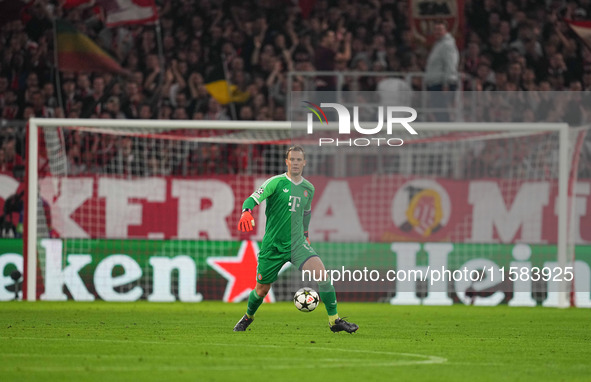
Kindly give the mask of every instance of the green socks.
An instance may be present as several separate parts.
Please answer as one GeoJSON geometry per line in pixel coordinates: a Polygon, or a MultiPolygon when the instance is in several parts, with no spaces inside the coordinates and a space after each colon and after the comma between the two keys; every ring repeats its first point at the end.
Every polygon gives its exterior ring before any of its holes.
{"type": "MultiPolygon", "coordinates": [[[[328,281],[318,282],[319,290],[319,294],[322,301],[323,301],[328,314],[330,323],[334,325],[334,320],[338,319],[336,293],[333,285],[328,281]]],[[[246,314],[249,318],[253,318],[256,312],[265,299],[259,296],[254,289],[249,294],[247,310],[246,314]]]]}
{"type": "Polygon", "coordinates": [[[333,316],[337,315],[337,302],[335,289],[329,280],[322,282],[318,282],[319,290],[319,294],[321,299],[324,303],[329,316],[333,316]]]}
{"type": "Polygon", "coordinates": [[[247,313],[246,313],[249,318],[253,318],[254,315],[257,310],[264,300],[264,297],[261,297],[257,294],[255,289],[254,289],[250,292],[248,300],[247,313]]]}

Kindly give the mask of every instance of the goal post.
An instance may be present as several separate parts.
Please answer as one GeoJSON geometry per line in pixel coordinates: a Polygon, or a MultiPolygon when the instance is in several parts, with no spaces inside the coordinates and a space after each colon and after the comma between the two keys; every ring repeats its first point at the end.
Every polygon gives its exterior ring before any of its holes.
{"type": "MultiPolygon", "coordinates": [[[[507,239],[495,234],[490,244],[476,243],[469,238],[475,224],[470,217],[452,222],[436,233],[433,227],[421,228],[421,222],[397,225],[386,220],[399,219],[395,212],[384,212],[403,206],[412,221],[411,213],[437,214],[429,199],[412,198],[420,205],[411,212],[408,197],[431,184],[442,183],[452,191],[476,188],[467,180],[477,178],[481,180],[480,188],[495,182],[506,186],[501,197],[509,208],[526,182],[548,181],[547,192],[553,195],[555,186],[557,222],[542,240],[556,245],[556,262],[563,270],[569,263],[569,175],[573,161],[569,155],[571,134],[567,123],[469,123],[419,122],[411,124],[419,133],[417,137],[405,137],[404,147],[399,150],[370,150],[362,152],[353,147],[336,147],[320,150],[315,136],[308,136],[302,123],[262,121],[198,121],[51,119],[32,118],[29,122],[27,140],[25,271],[25,299],[35,301],[45,293],[47,299],[144,299],[163,302],[172,296],[182,301],[199,301],[201,297],[224,296],[229,302],[244,299],[243,291],[227,289],[237,280],[231,263],[248,264],[246,257],[257,250],[262,238],[265,217],[261,207],[255,214],[258,228],[254,235],[240,235],[235,227],[242,201],[267,178],[285,171],[283,153],[290,144],[303,144],[308,162],[305,174],[321,191],[314,199],[322,217],[312,216],[312,242],[327,255],[327,264],[334,266],[344,260],[351,267],[364,265],[355,250],[383,268],[391,246],[415,240],[421,244],[455,242],[463,253],[462,262],[470,262],[470,251],[498,252],[494,243],[514,245],[524,242],[518,237],[507,239]],[[544,147],[549,158],[544,159],[531,152],[528,164],[515,165],[502,180],[488,174],[465,175],[470,171],[457,169],[473,146],[505,147],[510,142],[516,152],[530,141],[544,147]],[[347,231],[333,233],[321,224],[340,224],[334,210],[335,200],[357,203],[357,221],[361,234],[348,237],[347,231]],[[51,258],[60,264],[48,264],[48,239],[63,241],[63,251],[51,258]],[[138,163],[129,166],[116,158],[128,138],[130,151],[124,154],[138,163]],[[48,274],[61,279],[52,284],[52,296],[46,291],[48,274]],[[403,195],[399,191],[403,186],[413,190],[403,195]],[[80,158],[91,150],[87,164],[80,158]],[[126,245],[139,252],[129,256],[126,245]],[[101,252],[100,260],[94,259],[92,251],[101,252]],[[394,206],[380,205],[391,200],[394,206]],[[365,187],[372,197],[364,197],[365,187]],[[45,252],[40,262],[39,250],[45,252]]],[[[285,300],[300,284],[299,273],[287,269],[280,277],[272,299],[285,300]]],[[[558,283],[556,306],[569,307],[569,292],[567,283],[558,283]]],[[[452,196],[459,209],[471,207],[465,196],[452,196]]],[[[378,290],[381,301],[393,297],[392,291],[378,290]]],[[[408,293],[431,293],[423,286],[408,293]]],[[[396,285],[395,294],[405,293],[402,285],[396,285]]]]}
{"type": "MultiPolygon", "coordinates": [[[[30,118],[27,129],[27,158],[26,191],[27,195],[26,202],[24,250],[24,283],[23,297],[30,302],[38,299],[37,284],[38,277],[29,277],[38,274],[37,253],[38,244],[39,188],[38,164],[39,160],[39,134],[44,127],[54,129],[72,127],[79,127],[111,129],[124,127],[128,129],[138,128],[149,131],[156,131],[164,129],[224,130],[243,131],[263,131],[267,130],[284,132],[284,136],[288,137],[292,125],[288,122],[236,121],[168,121],[164,122],[157,120],[124,120],[90,119],[30,118]]],[[[66,148],[62,147],[61,151],[62,157],[65,153],[66,148]]],[[[199,141],[209,141],[206,136],[199,141]]],[[[114,135],[116,130],[111,131],[114,135]]]]}
{"type": "Polygon", "coordinates": [[[24,271],[23,298],[29,301],[35,301],[37,298],[36,294],[37,286],[37,247],[37,209],[38,191],[37,187],[38,177],[38,156],[35,154],[39,151],[38,134],[38,125],[34,118],[29,120],[27,128],[26,138],[27,158],[25,179],[26,185],[25,190],[26,196],[24,225],[23,260],[24,271]]]}

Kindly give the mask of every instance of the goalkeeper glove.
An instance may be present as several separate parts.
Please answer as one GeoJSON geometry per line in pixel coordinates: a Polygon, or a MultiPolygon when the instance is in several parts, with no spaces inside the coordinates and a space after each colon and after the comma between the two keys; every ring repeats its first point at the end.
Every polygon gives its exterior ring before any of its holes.
{"type": "Polygon", "coordinates": [[[254,219],[251,213],[253,211],[249,209],[244,209],[241,216],[238,226],[238,230],[242,232],[247,232],[252,231],[255,224],[254,219]]]}
{"type": "Polygon", "coordinates": [[[305,231],[304,234],[304,236],[309,245],[311,245],[311,242],[308,236],[309,236],[308,231],[305,231]]]}

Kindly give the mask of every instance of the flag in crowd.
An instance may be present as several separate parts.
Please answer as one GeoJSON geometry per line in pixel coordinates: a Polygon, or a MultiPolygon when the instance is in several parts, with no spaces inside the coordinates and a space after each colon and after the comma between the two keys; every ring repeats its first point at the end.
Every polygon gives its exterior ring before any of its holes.
{"type": "Polygon", "coordinates": [[[56,37],[58,56],[58,65],[60,70],[77,72],[82,71],[92,71],[120,73],[124,69],[109,54],[102,49],[87,36],[77,30],[70,24],[63,20],[56,20],[56,37]]]}
{"type": "Polygon", "coordinates": [[[573,31],[590,50],[591,48],[591,21],[581,21],[569,20],[565,19],[565,21],[573,31]]]}
{"type": "Polygon", "coordinates": [[[107,27],[114,27],[127,24],[144,24],[156,22],[158,19],[158,14],[154,0],[65,0],[62,7],[69,9],[81,6],[87,7],[92,6],[100,7],[104,11],[105,23],[107,27]]]}

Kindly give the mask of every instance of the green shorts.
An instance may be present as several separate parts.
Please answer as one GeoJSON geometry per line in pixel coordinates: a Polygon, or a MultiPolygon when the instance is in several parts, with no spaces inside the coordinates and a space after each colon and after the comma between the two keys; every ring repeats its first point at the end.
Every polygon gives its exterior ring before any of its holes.
{"type": "Polygon", "coordinates": [[[296,247],[290,252],[280,252],[273,248],[261,250],[258,256],[257,274],[256,277],[258,283],[265,284],[271,284],[277,280],[279,272],[285,263],[290,262],[300,270],[306,261],[310,258],[318,255],[312,247],[306,242],[296,247]]]}

